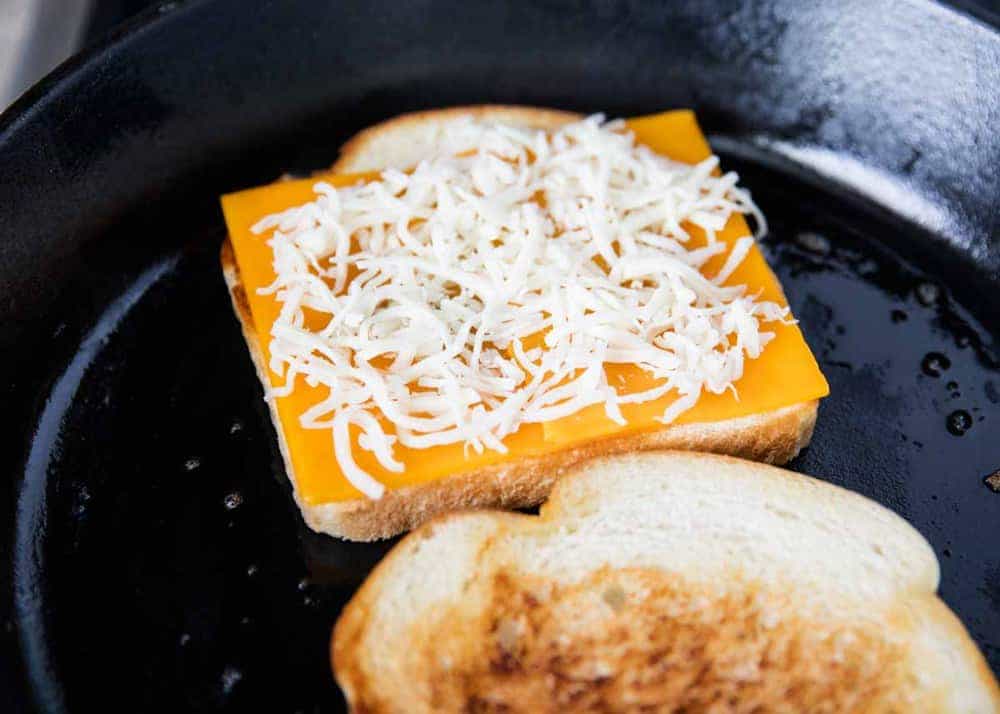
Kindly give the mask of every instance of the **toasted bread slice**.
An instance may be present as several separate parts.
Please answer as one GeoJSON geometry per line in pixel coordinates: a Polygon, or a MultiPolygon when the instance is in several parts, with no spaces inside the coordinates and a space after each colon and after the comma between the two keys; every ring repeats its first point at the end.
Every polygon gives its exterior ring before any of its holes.
{"type": "Polygon", "coordinates": [[[560,712],[564,711],[751,712],[1000,712],[1000,691],[985,661],[958,620],[936,595],[939,567],[929,544],[907,522],[870,500],[823,482],[761,464],[705,454],[658,452],[597,459],[559,480],[539,516],[492,512],[453,514],[428,523],[405,538],[378,566],[340,616],[331,643],[336,678],[354,712],[560,712]]]}
{"type": "MultiPolygon", "coordinates": [[[[811,439],[819,401],[813,400],[772,411],[723,421],[667,426],[655,431],[603,439],[536,458],[522,458],[479,469],[456,473],[445,479],[388,491],[380,500],[361,499],[312,505],[295,495],[307,524],[315,530],[348,539],[366,541],[390,537],[415,527],[439,513],[470,507],[520,508],[539,504],[562,473],[598,456],[654,449],[685,449],[720,453],[781,465],[795,456],[811,439]]],[[[346,143],[333,170],[342,174],[412,166],[434,150],[451,129],[471,117],[533,128],[552,128],[579,118],[576,114],[554,110],[503,106],[476,106],[422,112],[400,116],[365,130],[346,143]]],[[[258,334],[253,323],[232,247],[227,240],[221,254],[222,268],[242,330],[266,394],[269,380],[258,334]]],[[[282,429],[272,401],[270,408],[289,479],[295,487],[296,480],[282,429]]]]}

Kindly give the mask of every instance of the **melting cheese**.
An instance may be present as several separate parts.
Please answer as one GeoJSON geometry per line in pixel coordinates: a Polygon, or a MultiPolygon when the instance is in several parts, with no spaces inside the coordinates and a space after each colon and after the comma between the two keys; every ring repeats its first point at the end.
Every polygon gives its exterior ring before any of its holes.
{"type": "Polygon", "coordinates": [[[825,395],[828,389],[797,329],[789,320],[783,296],[739,213],[753,208],[731,173],[721,177],[690,112],[675,112],[608,126],[593,118],[549,134],[486,126],[477,131],[474,151],[440,154],[408,173],[386,171],[380,178],[331,176],[270,186],[224,197],[223,204],[254,321],[262,338],[299,493],[310,504],[381,494],[383,488],[416,483],[508,459],[566,448],[579,440],[656,427],[663,422],[710,421],[765,411],[825,395]]]}

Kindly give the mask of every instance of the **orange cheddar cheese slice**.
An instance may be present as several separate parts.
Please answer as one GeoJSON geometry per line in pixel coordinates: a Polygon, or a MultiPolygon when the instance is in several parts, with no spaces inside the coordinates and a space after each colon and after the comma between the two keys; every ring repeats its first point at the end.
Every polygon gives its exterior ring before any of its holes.
{"type": "MultiPolygon", "coordinates": [[[[621,425],[606,417],[603,405],[595,405],[570,416],[541,424],[527,424],[503,440],[509,451],[505,454],[487,449],[479,454],[459,443],[413,450],[397,443],[393,453],[406,467],[400,474],[383,469],[371,453],[358,447],[353,450],[358,466],[390,489],[419,484],[504,461],[555,452],[587,440],[664,427],[657,419],[677,397],[670,393],[646,403],[621,405],[627,424],[621,425]]],[[[797,325],[768,322],[766,329],[776,334],[758,359],[746,359],[742,378],[734,384],[738,393],[702,394],[695,406],[680,415],[672,424],[713,422],[766,412],[827,396],[829,387],[797,325]]],[[[264,236],[255,235],[250,228],[265,216],[314,200],[313,186],[321,180],[342,188],[377,176],[328,174],[270,185],[222,196],[222,208],[265,362],[269,362],[270,329],[281,307],[273,295],[260,295],[257,290],[274,282],[271,250],[264,236]]],[[[300,379],[291,395],[276,398],[276,409],[286,442],[299,498],[309,505],[357,499],[364,496],[344,478],[334,454],[331,431],[324,429],[306,429],[300,425],[300,414],[327,396],[325,387],[311,387],[300,379]]],[[[673,111],[626,121],[638,142],[669,158],[686,163],[698,163],[712,152],[691,111],[673,111]]],[[[755,245],[726,283],[746,285],[750,293],[782,305],[787,305],[779,283],[755,245]]],[[[656,385],[655,381],[637,366],[607,364],[609,383],[631,393],[656,385]]],[[[751,232],[741,214],[734,214],[718,237],[730,244],[751,232]]],[[[720,268],[726,256],[720,254],[703,268],[709,277],[720,268]]],[[[695,243],[699,238],[697,230],[689,226],[695,243]]],[[[283,382],[278,375],[269,374],[277,385],[283,382]]]]}

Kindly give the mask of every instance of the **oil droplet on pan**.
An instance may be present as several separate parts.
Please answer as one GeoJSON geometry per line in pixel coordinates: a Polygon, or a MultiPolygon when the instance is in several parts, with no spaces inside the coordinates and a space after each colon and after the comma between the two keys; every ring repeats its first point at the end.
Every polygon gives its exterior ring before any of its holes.
{"type": "Polygon", "coordinates": [[[874,260],[866,259],[859,264],[856,269],[859,276],[864,277],[869,277],[875,275],[878,271],[878,265],[874,260]]]}
{"type": "Polygon", "coordinates": [[[829,255],[831,248],[829,240],[825,237],[819,234],[811,232],[801,232],[796,237],[796,241],[800,247],[809,252],[819,255],[829,255]]]}
{"type": "Polygon", "coordinates": [[[921,304],[927,307],[935,305],[940,300],[940,288],[934,283],[924,282],[917,285],[915,289],[915,293],[918,300],[921,304]]]}
{"type": "Polygon", "coordinates": [[[921,368],[924,374],[933,377],[938,377],[952,365],[948,357],[938,352],[931,352],[926,354],[921,363],[921,368]]]}
{"type": "Polygon", "coordinates": [[[71,513],[76,517],[81,517],[86,516],[88,505],[91,499],[91,495],[86,485],[82,485],[77,492],[76,504],[74,506],[71,513]]]}
{"type": "Polygon", "coordinates": [[[956,436],[963,436],[971,427],[973,422],[970,414],[964,410],[957,410],[948,415],[946,421],[946,425],[949,432],[956,436]]]}
{"type": "Polygon", "coordinates": [[[227,666],[223,671],[221,681],[223,694],[230,694],[237,684],[242,680],[243,676],[242,672],[238,668],[231,666],[227,666]]]}

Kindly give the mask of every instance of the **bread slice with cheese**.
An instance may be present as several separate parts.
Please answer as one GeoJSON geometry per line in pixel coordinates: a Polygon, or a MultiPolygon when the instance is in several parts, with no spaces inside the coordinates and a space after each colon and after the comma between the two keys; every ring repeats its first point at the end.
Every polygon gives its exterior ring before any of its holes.
{"type": "MultiPolygon", "coordinates": [[[[272,396],[267,354],[268,326],[254,321],[257,289],[271,281],[263,239],[253,237],[240,241],[235,236],[222,247],[221,262],[233,305],[270,406],[286,469],[304,518],[312,529],[357,541],[385,538],[415,527],[438,513],[472,507],[521,508],[541,502],[562,474],[595,457],[662,448],[707,451],[781,464],[794,457],[811,439],[819,399],[827,388],[796,327],[787,325],[787,342],[798,341],[799,350],[757,377],[755,390],[744,390],[734,404],[744,411],[730,417],[726,407],[711,407],[711,418],[622,432],[594,429],[588,423],[567,426],[566,445],[467,466],[459,451],[446,459],[435,453],[417,461],[417,466],[430,466],[432,473],[412,479],[385,473],[389,487],[379,500],[368,498],[347,486],[341,487],[343,476],[323,474],[329,463],[314,455],[331,451],[329,436],[299,429],[293,407],[272,396]],[[808,396],[798,401],[775,399],[796,385],[795,369],[805,363],[812,380],[808,396]],[[754,393],[764,396],[763,402],[781,404],[747,414],[754,393]],[[569,438],[574,434],[595,434],[583,440],[569,438]]],[[[580,118],[572,113],[524,107],[484,106],[422,112],[399,117],[363,131],[347,143],[327,180],[363,175],[390,168],[407,169],[435,151],[472,121],[488,121],[505,125],[549,130],[580,118]]],[[[253,221],[311,193],[312,181],[297,181],[224,197],[223,203],[231,233],[245,234],[253,221]]],[[[695,162],[710,152],[690,112],[679,112],[668,121],[691,139],[676,143],[678,161],[695,162]]],[[[755,252],[757,269],[767,274],[781,300],[780,289],[761,257],[755,252]]],[[[300,399],[297,409],[302,412],[310,403],[300,399]]],[[[655,136],[656,126],[650,125],[646,132],[655,136]]]]}
{"type": "Polygon", "coordinates": [[[396,712],[677,712],[718,714],[744,712],[902,712],[986,714],[1000,712],[1000,691],[988,666],[958,619],[936,595],[940,569],[930,546],[908,523],[878,504],[836,486],[773,467],[704,453],[652,452],[597,459],[561,477],[538,516],[493,512],[451,514],[427,524],[410,534],[379,564],[339,617],[332,639],[333,669],[352,711],[373,714],[396,712]]]}

